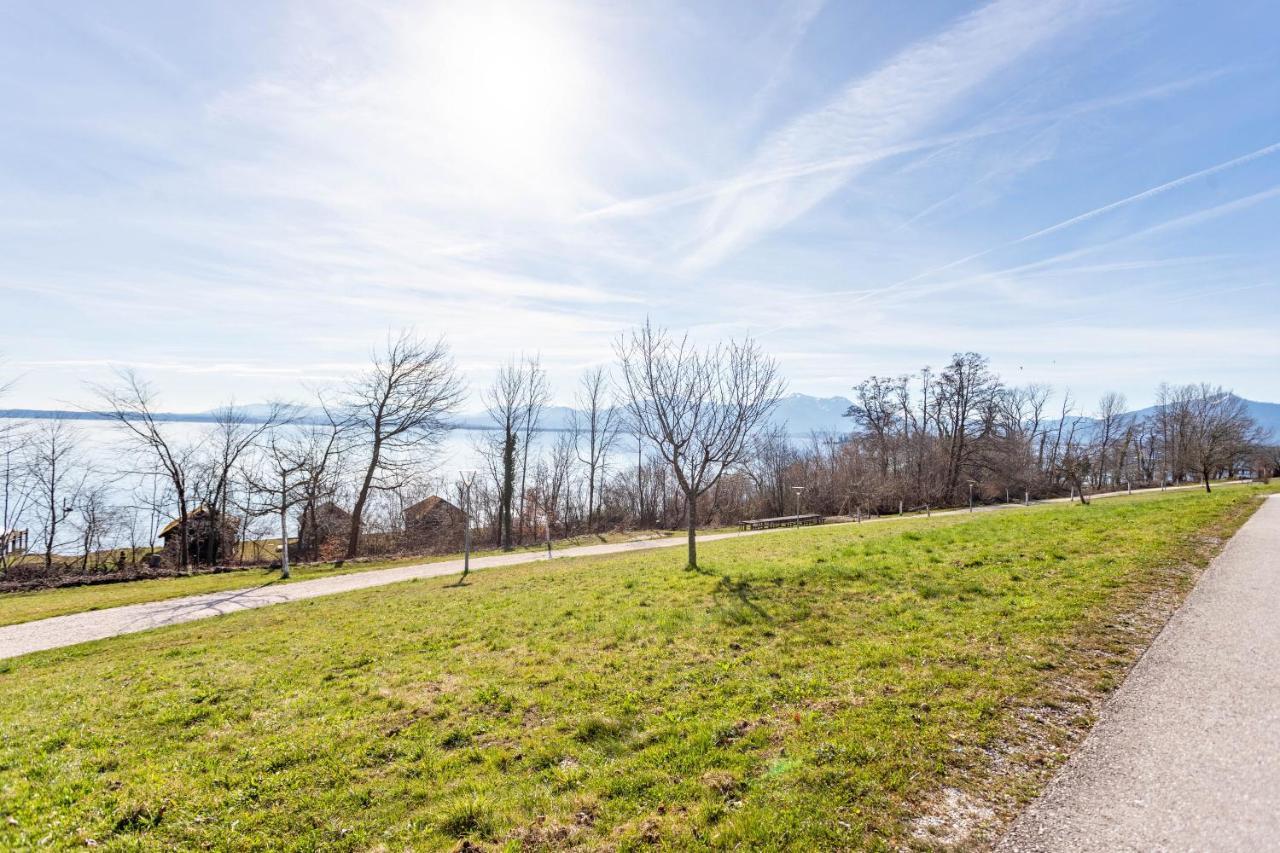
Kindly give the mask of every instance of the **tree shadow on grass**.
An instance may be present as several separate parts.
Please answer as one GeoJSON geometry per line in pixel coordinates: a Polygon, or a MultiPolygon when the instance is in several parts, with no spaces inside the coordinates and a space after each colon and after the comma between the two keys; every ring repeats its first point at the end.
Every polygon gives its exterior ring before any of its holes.
{"type": "Polygon", "coordinates": [[[744,624],[758,622],[772,623],[775,619],[759,602],[760,595],[756,586],[744,579],[735,580],[731,575],[718,573],[704,567],[698,567],[690,570],[698,574],[716,578],[717,582],[712,591],[713,604],[712,611],[720,620],[730,624],[744,624]]]}

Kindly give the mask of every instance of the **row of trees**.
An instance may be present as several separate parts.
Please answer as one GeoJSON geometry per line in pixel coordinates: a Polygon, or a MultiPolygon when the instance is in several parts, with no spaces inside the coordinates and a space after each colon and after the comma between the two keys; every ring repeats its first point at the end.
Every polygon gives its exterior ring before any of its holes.
{"type": "Polygon", "coordinates": [[[1009,386],[993,373],[985,358],[973,352],[955,355],[945,369],[891,378],[871,377],[854,387],[854,404],[848,413],[856,425],[856,443],[866,458],[849,500],[883,512],[901,501],[915,506],[963,503],[972,488],[987,500],[1008,493],[1043,495],[1200,479],[1207,491],[1213,478],[1246,470],[1267,470],[1265,435],[1249,417],[1244,401],[1221,388],[1203,384],[1159,387],[1156,406],[1143,417],[1128,412],[1124,395],[1105,393],[1092,413],[1079,409],[1068,392],[1055,399],[1046,385],[1009,386]]]}
{"type": "MultiPolygon", "coordinates": [[[[552,391],[537,357],[511,359],[480,394],[492,425],[473,447],[480,464],[468,493],[473,525],[508,550],[533,537],[622,528],[685,528],[690,565],[697,566],[697,526],[794,511],[794,486],[804,486],[804,509],[828,515],[881,513],[1024,496],[1042,497],[1162,483],[1203,482],[1246,471],[1269,475],[1280,463],[1238,398],[1209,385],[1162,386],[1147,415],[1128,414],[1124,397],[1109,393],[1089,412],[1043,385],[1008,386],[978,353],[956,354],[944,368],[894,377],[870,377],[854,385],[847,432],[796,437],[770,420],[785,387],[776,362],[748,339],[705,349],[648,324],[617,339],[615,365],[587,369],[574,395],[573,420],[566,431],[541,431],[552,391]]],[[[328,538],[305,536],[295,557],[352,556],[400,548],[406,507],[433,493],[461,502],[456,475],[441,476],[439,451],[467,391],[445,344],[405,332],[374,352],[368,368],[341,387],[320,392],[309,408],[279,402],[251,412],[229,405],[215,412],[211,426],[194,436],[157,417],[157,395],[138,374],[124,369],[111,384],[92,387],[93,406],[116,424],[114,464],[91,458],[73,421],[53,421],[1,431],[4,530],[28,525],[46,573],[59,564],[121,563],[154,548],[159,530],[170,518],[178,521],[168,555],[175,567],[242,559],[235,542],[278,535],[286,550],[292,531],[328,529],[333,505],[342,507],[342,530],[328,538]]]]}
{"type": "MultiPolygon", "coordinates": [[[[163,521],[175,520],[168,557],[177,566],[238,560],[235,543],[278,522],[287,570],[289,532],[296,526],[317,530],[323,508],[336,502],[350,506],[343,557],[361,555],[372,532],[380,549],[392,548],[407,506],[431,492],[451,490],[434,472],[442,439],[466,392],[446,345],[404,332],[373,354],[369,367],[339,390],[320,394],[312,410],[278,402],[250,414],[230,404],[214,413],[212,426],[194,439],[181,437],[159,414],[153,387],[132,370],[120,370],[112,384],[92,386],[93,409],[117,425],[118,465],[109,470],[89,460],[73,422],[53,419],[6,435],[5,529],[27,522],[36,528],[45,571],[74,551],[81,569],[119,547],[119,561],[136,559],[139,550],[152,549],[163,521]],[[111,484],[131,481],[127,497],[111,484]]],[[[583,375],[573,427],[543,449],[539,424],[551,396],[545,372],[535,357],[513,360],[499,370],[495,383],[481,394],[494,427],[477,442],[487,472],[469,509],[504,549],[511,549],[540,527],[545,534],[594,530],[606,494],[616,447],[625,430],[638,438],[637,513],[623,513],[631,522],[669,516],[671,490],[682,496],[691,564],[696,563],[695,537],[698,499],[745,456],[751,437],[775,405],[783,387],[775,364],[750,341],[701,350],[648,324],[618,341],[619,368],[630,396],[618,399],[606,368],[597,366],[583,375]]]]}

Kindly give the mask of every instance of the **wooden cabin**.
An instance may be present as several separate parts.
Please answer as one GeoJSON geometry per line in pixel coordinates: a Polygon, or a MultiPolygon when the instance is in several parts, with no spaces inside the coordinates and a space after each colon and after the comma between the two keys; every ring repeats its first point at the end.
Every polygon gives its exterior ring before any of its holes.
{"type": "MultiPolygon", "coordinates": [[[[240,519],[229,515],[222,517],[215,531],[214,519],[215,515],[206,505],[201,505],[188,513],[186,544],[189,564],[210,565],[236,560],[240,519]]],[[[159,536],[164,543],[163,553],[165,561],[172,565],[181,565],[182,523],[179,517],[167,524],[160,532],[159,536]]]]}
{"type": "Polygon", "coordinates": [[[438,496],[431,496],[407,508],[404,512],[404,527],[406,544],[414,548],[455,550],[460,547],[466,523],[466,515],[459,507],[438,496]]]}
{"type": "Polygon", "coordinates": [[[300,553],[312,558],[317,557],[327,550],[337,550],[326,546],[344,542],[349,533],[352,517],[350,513],[330,500],[312,508],[304,507],[298,518],[298,546],[300,553]]]}

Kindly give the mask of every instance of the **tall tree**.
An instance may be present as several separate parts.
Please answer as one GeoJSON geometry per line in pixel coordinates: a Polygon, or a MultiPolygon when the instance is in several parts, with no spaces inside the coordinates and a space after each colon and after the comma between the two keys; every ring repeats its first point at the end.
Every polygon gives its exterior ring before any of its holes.
{"type": "Polygon", "coordinates": [[[1200,476],[1206,492],[1211,492],[1211,479],[1216,475],[1229,472],[1244,461],[1245,457],[1260,443],[1262,438],[1256,424],[1249,415],[1244,401],[1220,387],[1200,384],[1187,387],[1181,396],[1189,400],[1186,426],[1187,432],[1184,445],[1189,463],[1200,476]]]}
{"type": "Polygon", "coordinates": [[[523,431],[527,393],[525,387],[527,379],[523,364],[513,360],[501,367],[493,385],[483,392],[482,399],[496,431],[485,450],[495,482],[497,494],[497,533],[500,546],[505,552],[513,549],[513,512],[521,438],[523,431]]]}
{"type": "Polygon", "coordinates": [[[224,542],[221,536],[233,485],[233,477],[246,453],[258,444],[261,437],[294,416],[297,408],[280,402],[271,402],[263,415],[253,417],[233,403],[217,408],[213,414],[213,427],[206,435],[202,444],[204,451],[201,463],[205,493],[203,500],[214,534],[206,538],[202,560],[212,565],[225,557],[221,552],[224,542]]]}
{"type": "Polygon", "coordinates": [[[77,432],[63,418],[42,421],[29,438],[24,457],[34,514],[39,524],[39,538],[46,573],[51,572],[53,557],[60,547],[74,540],[74,535],[67,539],[64,525],[84,491],[88,475],[77,432]]]}
{"type": "Polygon", "coordinates": [[[371,366],[348,386],[344,403],[352,435],[362,442],[368,455],[353,507],[346,554],[350,559],[359,553],[363,514],[372,491],[396,488],[403,483],[404,475],[421,457],[433,451],[448,428],[447,417],[455,411],[464,397],[464,387],[443,338],[430,343],[407,329],[388,339],[382,349],[373,353],[371,366]]]}
{"type": "Polygon", "coordinates": [[[154,405],[156,397],[150,385],[131,369],[116,370],[117,383],[111,386],[90,385],[105,414],[116,424],[134,450],[146,460],[145,468],[158,470],[167,481],[177,507],[179,525],[180,563],[184,569],[189,565],[189,491],[193,452],[192,448],[179,444],[168,435],[157,419],[154,405]]]}
{"type": "Polygon", "coordinates": [[[317,535],[320,528],[319,509],[323,501],[333,501],[338,490],[338,482],[344,472],[344,441],[346,437],[345,424],[333,411],[323,396],[319,396],[319,407],[325,416],[324,422],[296,430],[295,453],[302,463],[304,469],[300,484],[302,511],[300,529],[312,532],[307,542],[299,541],[301,557],[315,559],[319,556],[320,540],[317,535]]]}
{"type": "Polygon", "coordinates": [[[540,425],[542,414],[550,398],[550,393],[545,370],[540,366],[540,358],[536,355],[524,361],[525,378],[523,383],[524,397],[522,401],[521,432],[519,506],[519,520],[517,538],[523,544],[528,469],[532,455],[532,441],[540,425]]]}
{"type": "Polygon", "coordinates": [[[273,516],[277,517],[281,543],[280,548],[281,577],[286,579],[291,576],[288,530],[288,515],[293,508],[304,504],[310,493],[307,481],[316,464],[312,454],[316,448],[312,431],[292,427],[288,422],[292,417],[286,415],[268,430],[261,431],[255,439],[257,452],[242,472],[242,477],[248,487],[242,509],[250,516],[262,517],[273,516]]]}
{"type": "Polygon", "coordinates": [[[947,467],[945,492],[948,500],[957,500],[960,496],[960,485],[973,450],[974,439],[981,432],[982,416],[988,410],[998,386],[998,380],[991,372],[986,358],[975,352],[956,353],[949,364],[939,375],[936,382],[935,402],[939,429],[945,441],[948,462],[947,467]]]}
{"type": "Polygon", "coordinates": [[[674,476],[685,501],[689,568],[697,569],[696,531],[698,498],[716,484],[728,468],[742,462],[752,437],[776,406],[785,388],[776,361],[764,354],[753,340],[731,341],[707,350],[698,350],[685,336],[676,341],[664,330],[646,321],[644,326],[620,337],[615,345],[628,408],[634,426],[655,447],[674,476]]]}
{"type": "Polygon", "coordinates": [[[618,438],[621,420],[617,407],[610,398],[608,373],[602,365],[586,370],[581,378],[573,412],[572,431],[575,441],[575,451],[579,461],[587,469],[587,491],[586,524],[588,533],[594,529],[594,522],[597,490],[605,475],[609,456],[618,438]]]}
{"type": "Polygon", "coordinates": [[[1093,429],[1096,454],[1096,462],[1093,470],[1095,487],[1101,488],[1108,477],[1116,477],[1124,462],[1122,449],[1125,445],[1125,439],[1132,419],[1126,412],[1127,405],[1125,395],[1114,392],[1107,392],[1100,399],[1093,429]]]}

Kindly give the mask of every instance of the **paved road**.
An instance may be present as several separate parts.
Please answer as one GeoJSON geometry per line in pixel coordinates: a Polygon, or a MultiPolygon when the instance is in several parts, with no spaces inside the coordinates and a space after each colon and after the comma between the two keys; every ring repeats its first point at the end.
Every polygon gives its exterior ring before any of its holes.
{"type": "MultiPolygon", "coordinates": [[[[104,609],[0,627],[0,659],[191,621],[243,610],[367,588],[409,580],[461,573],[461,559],[334,576],[288,584],[277,584],[104,609]]],[[[556,558],[601,555],[680,546],[686,542],[681,535],[668,538],[565,548],[554,553],[556,558]]],[[[472,570],[534,562],[547,559],[535,551],[471,559],[472,570]]],[[[745,536],[777,534],[779,530],[702,535],[700,543],[745,536]]],[[[1020,508],[1018,504],[981,507],[980,512],[1020,508]]],[[[936,516],[963,514],[968,510],[951,510],[932,513],[936,516]]],[[[1039,503],[1067,502],[1066,497],[1039,503]]],[[[889,515],[875,520],[886,521],[897,519],[889,515]]],[[[1094,496],[1098,498],[1117,496],[1121,493],[1094,496]]]]}
{"type": "Polygon", "coordinates": [[[1002,851],[1280,851],[1280,496],[1272,496],[1232,539],[1102,712],[1093,732],[1044,793],[1015,823],[998,848],[1002,851]]]}

